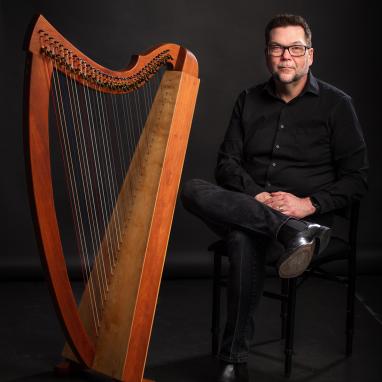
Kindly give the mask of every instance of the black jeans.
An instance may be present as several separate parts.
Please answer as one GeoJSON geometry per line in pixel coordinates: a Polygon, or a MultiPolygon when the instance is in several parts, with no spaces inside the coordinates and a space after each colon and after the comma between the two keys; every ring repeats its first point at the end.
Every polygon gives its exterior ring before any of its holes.
{"type": "Polygon", "coordinates": [[[227,288],[227,320],[220,348],[219,358],[229,362],[247,362],[249,348],[254,332],[254,312],[262,294],[265,275],[265,266],[267,262],[276,260],[282,253],[283,247],[276,239],[279,229],[290,218],[259,202],[252,197],[243,193],[231,191],[199,179],[194,179],[187,182],[183,187],[181,197],[184,207],[193,214],[199,217],[212,229],[226,240],[228,254],[230,261],[230,271],[227,288]]]}

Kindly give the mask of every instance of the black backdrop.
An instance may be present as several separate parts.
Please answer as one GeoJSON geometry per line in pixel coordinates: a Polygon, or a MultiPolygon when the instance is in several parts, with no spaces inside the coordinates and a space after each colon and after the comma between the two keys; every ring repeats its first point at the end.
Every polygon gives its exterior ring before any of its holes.
{"type": "MultiPolygon", "coordinates": [[[[266,23],[276,13],[289,12],[303,15],[311,25],[315,52],[314,75],[337,86],[352,96],[365,132],[370,158],[370,191],[362,204],[360,232],[359,239],[361,246],[374,256],[378,253],[382,240],[377,219],[381,214],[381,180],[379,173],[381,155],[380,68],[380,49],[376,6],[364,1],[323,0],[319,1],[269,1],[238,0],[225,3],[221,1],[195,0],[128,1],[118,0],[108,2],[96,0],[89,2],[68,0],[64,2],[19,0],[2,0],[1,5],[0,25],[1,63],[1,148],[0,153],[1,173],[1,243],[0,272],[3,277],[25,276],[24,270],[39,269],[38,257],[28,202],[25,175],[22,133],[22,102],[24,61],[23,40],[29,22],[36,13],[41,13],[70,41],[87,55],[104,66],[117,69],[126,66],[132,54],[138,53],[159,42],[174,42],[185,46],[195,54],[199,61],[201,84],[183,175],[183,180],[196,177],[212,180],[217,149],[227,125],[235,98],[243,88],[267,79],[268,75],[264,63],[263,51],[264,43],[263,31],[266,23]]],[[[187,214],[178,202],[170,241],[167,272],[171,273],[174,265],[184,264],[179,274],[199,274],[209,260],[205,248],[215,237],[197,219],[187,214]]]]}

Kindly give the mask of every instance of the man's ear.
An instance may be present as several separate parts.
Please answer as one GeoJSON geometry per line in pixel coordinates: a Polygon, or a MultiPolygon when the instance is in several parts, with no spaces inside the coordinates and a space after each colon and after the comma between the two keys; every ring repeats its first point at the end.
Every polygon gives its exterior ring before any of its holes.
{"type": "Polygon", "coordinates": [[[308,52],[309,65],[310,67],[313,63],[314,59],[314,48],[310,48],[308,52]]]}

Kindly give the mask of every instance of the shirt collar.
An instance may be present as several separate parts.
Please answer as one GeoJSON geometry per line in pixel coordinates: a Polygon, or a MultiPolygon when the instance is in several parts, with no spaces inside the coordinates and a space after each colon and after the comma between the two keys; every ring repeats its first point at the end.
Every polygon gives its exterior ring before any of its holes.
{"type": "MultiPolygon", "coordinates": [[[[313,75],[311,71],[309,71],[308,75],[308,79],[303,90],[299,96],[303,96],[306,93],[311,93],[318,96],[320,92],[319,89],[319,85],[316,78],[313,75]]],[[[265,83],[263,90],[273,97],[278,98],[279,98],[276,94],[275,90],[275,86],[273,77],[271,77],[267,83],[265,83]]]]}

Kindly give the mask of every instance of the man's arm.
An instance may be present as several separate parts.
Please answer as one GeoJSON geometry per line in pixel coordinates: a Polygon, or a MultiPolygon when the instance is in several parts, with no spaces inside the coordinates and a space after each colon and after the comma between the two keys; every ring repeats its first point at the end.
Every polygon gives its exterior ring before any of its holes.
{"type": "Polygon", "coordinates": [[[244,140],[242,124],[242,115],[245,102],[246,93],[242,92],[238,98],[234,107],[229,126],[226,132],[223,142],[220,147],[218,154],[217,165],[215,171],[215,177],[218,184],[223,187],[228,189],[245,193],[254,196],[263,192],[265,190],[254,181],[252,177],[248,174],[242,166],[243,160],[243,140],[244,140]]]}
{"type": "Polygon", "coordinates": [[[336,169],[337,181],[319,190],[310,196],[314,198],[320,206],[320,213],[325,213],[330,211],[348,206],[354,200],[359,200],[367,191],[367,177],[368,163],[366,146],[360,124],[357,117],[350,97],[343,97],[333,111],[331,117],[330,124],[332,128],[332,134],[331,141],[333,161],[336,169]]]}

